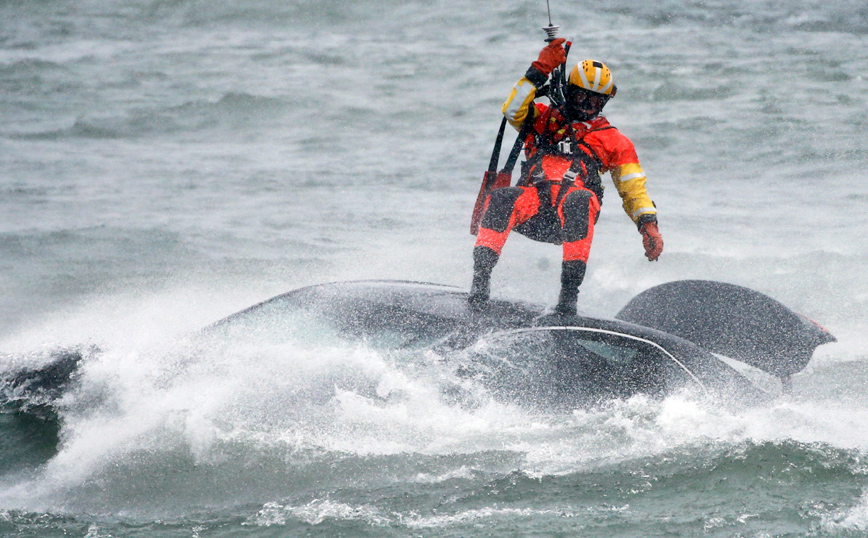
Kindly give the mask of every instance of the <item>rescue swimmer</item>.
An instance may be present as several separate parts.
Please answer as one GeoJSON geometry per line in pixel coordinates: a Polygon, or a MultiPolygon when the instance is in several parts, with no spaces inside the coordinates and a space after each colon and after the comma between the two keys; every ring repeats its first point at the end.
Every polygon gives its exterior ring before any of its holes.
{"type": "Polygon", "coordinates": [[[493,190],[488,200],[473,252],[474,268],[469,300],[471,308],[479,308],[489,300],[490,276],[509,234],[513,229],[533,239],[562,245],[563,251],[560,294],[555,314],[576,315],[578,290],[584,278],[596,221],[600,212],[603,193],[600,174],[609,172],[622,201],[623,209],[636,225],[642,237],[645,254],[649,261],[656,261],[663,251],[663,240],[658,229],[656,208],[646,191],[646,176],[639,162],[633,143],[601,115],[604,106],[617,92],[610,69],[601,62],[590,60],[579,62],[572,68],[565,88],[563,108],[534,102],[539,88],[543,87],[554,70],[566,61],[565,40],[560,38],[550,42],[515,86],[502,108],[504,116],[524,137],[525,159],[517,185],[493,190]]]}

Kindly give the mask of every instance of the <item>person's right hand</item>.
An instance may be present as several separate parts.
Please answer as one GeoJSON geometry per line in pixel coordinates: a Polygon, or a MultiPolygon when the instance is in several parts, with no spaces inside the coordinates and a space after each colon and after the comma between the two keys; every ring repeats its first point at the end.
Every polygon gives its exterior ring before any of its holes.
{"type": "Polygon", "coordinates": [[[550,75],[553,70],[566,61],[566,52],[562,45],[567,40],[562,38],[555,39],[542,49],[537,60],[532,63],[532,66],[547,76],[550,75]]]}

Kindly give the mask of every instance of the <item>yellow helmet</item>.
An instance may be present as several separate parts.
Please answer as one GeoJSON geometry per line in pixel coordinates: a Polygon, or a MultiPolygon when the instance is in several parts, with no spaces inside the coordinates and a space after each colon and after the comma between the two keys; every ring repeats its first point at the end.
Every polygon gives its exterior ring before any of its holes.
{"type": "Polygon", "coordinates": [[[601,62],[593,60],[587,59],[575,65],[570,74],[569,79],[569,84],[577,86],[591,92],[602,94],[611,97],[615,96],[617,89],[614,84],[612,74],[609,68],[601,62]]]}

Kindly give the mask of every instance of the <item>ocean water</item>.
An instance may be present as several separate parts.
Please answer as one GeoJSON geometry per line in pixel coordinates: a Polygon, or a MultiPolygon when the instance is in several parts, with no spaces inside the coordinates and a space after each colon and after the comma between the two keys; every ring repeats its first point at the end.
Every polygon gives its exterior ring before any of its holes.
{"type": "MultiPolygon", "coordinates": [[[[44,364],[51,350],[75,347],[86,352],[77,387],[57,402],[57,424],[0,413],[0,535],[116,537],[319,536],[743,536],[865,536],[868,532],[868,241],[864,239],[868,164],[868,9],[863,1],[756,1],[551,3],[553,22],[575,40],[570,59],[597,58],[611,66],[620,90],[605,115],[635,142],[659,216],[666,251],[656,264],[645,261],[640,238],[609,187],[579,302],[589,312],[613,316],[633,295],[662,282],[695,278],[727,281],[762,291],[829,328],[839,342],[820,347],[808,368],[794,377],[794,394],[767,406],[736,411],[678,396],[659,401],[634,399],[554,417],[491,401],[470,410],[447,404],[438,393],[436,373],[403,370],[386,354],[354,343],[303,338],[287,343],[203,343],[190,336],[199,328],[270,296],[312,283],[361,278],[393,278],[469,286],[472,243],[468,220],[500,119],[498,107],[540,49],[548,18],[544,1],[470,4],[453,0],[359,0],[204,2],[193,0],[0,1],[0,370],[44,364]]],[[[558,291],[560,249],[513,236],[494,274],[494,295],[554,304],[558,291]]]]}

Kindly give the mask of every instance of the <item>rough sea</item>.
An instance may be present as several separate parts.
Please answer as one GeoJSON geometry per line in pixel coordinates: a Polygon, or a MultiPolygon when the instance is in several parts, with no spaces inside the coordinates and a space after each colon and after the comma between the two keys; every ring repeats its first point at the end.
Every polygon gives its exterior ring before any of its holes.
{"type": "MultiPolygon", "coordinates": [[[[610,182],[579,303],[588,312],[611,317],[639,291],[681,278],[719,280],[760,290],[827,327],[839,342],[820,347],[806,370],[794,376],[794,394],[762,407],[734,410],[674,395],[659,402],[639,397],[569,414],[548,415],[492,401],[469,410],[443,401],[433,380],[407,372],[365,344],[240,344],[212,350],[191,344],[189,334],[238,310],[300,286],[337,280],[389,278],[469,286],[471,275],[470,215],[501,117],[500,105],[541,48],[548,19],[545,1],[373,0],[0,0],[0,370],[42,364],[52,349],[87,350],[77,389],[58,401],[59,430],[0,416],[0,537],[163,537],[855,537],[868,535],[868,86],[868,9],[864,0],[551,1],[551,18],[574,43],[569,59],[595,58],[611,66],[619,89],[605,116],[636,144],[666,244],[660,261],[650,264],[610,182]],[[390,398],[370,398],[363,384],[390,398]]],[[[512,235],[493,276],[493,295],[554,305],[559,285],[560,249],[512,235]]]]}

